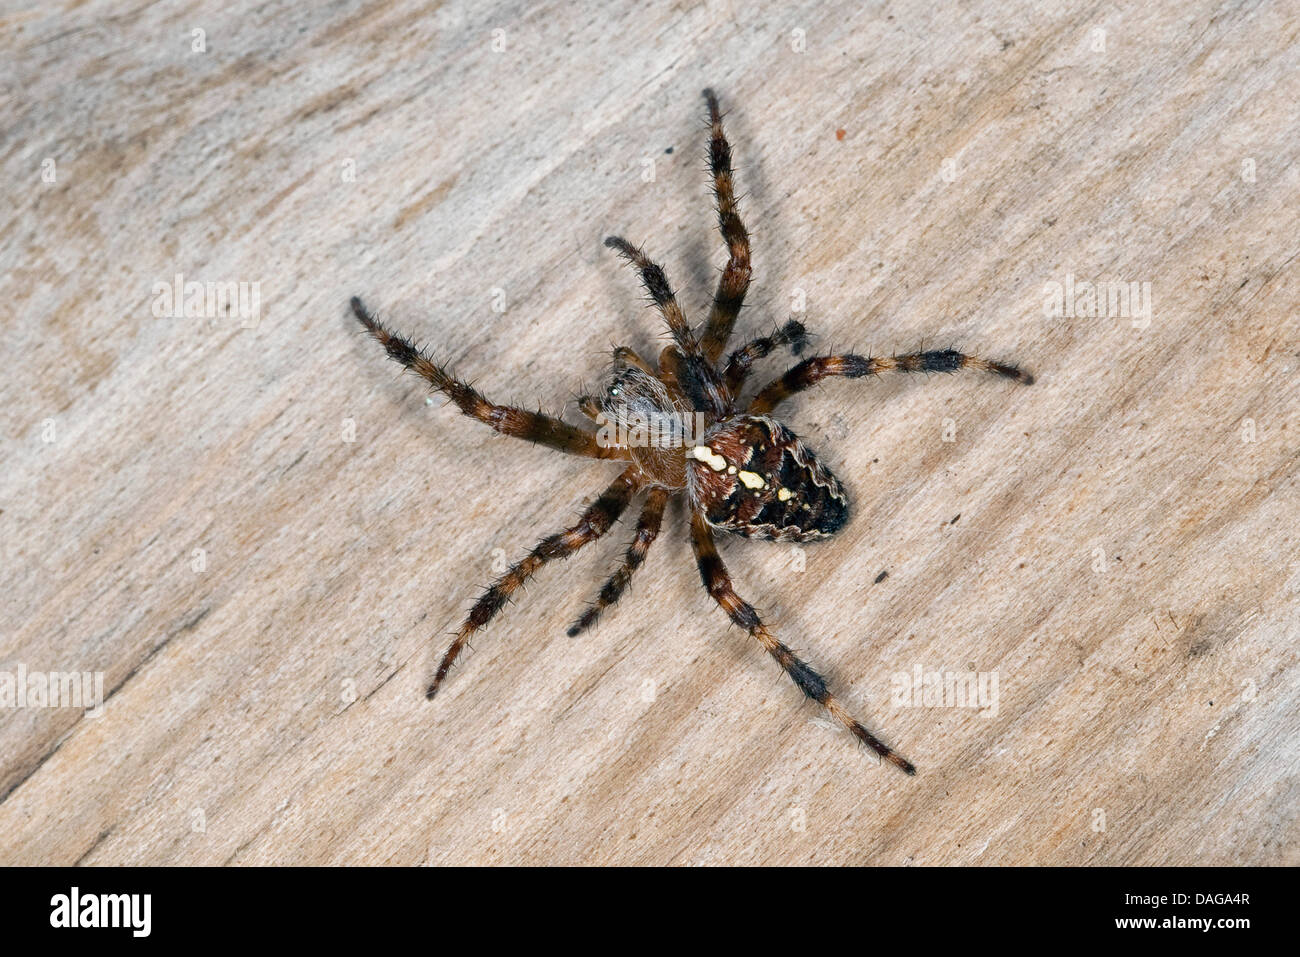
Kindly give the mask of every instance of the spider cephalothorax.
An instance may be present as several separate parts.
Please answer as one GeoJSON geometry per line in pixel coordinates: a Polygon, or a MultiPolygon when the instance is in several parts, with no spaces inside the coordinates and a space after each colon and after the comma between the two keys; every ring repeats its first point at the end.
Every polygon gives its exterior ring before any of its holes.
{"type": "Polygon", "coordinates": [[[859,378],[885,371],[923,372],[979,369],[1028,384],[1033,378],[1014,367],[942,349],[880,359],[849,354],[806,358],[743,402],[740,397],[753,363],[786,345],[799,356],[806,340],[804,327],[792,319],[772,335],[754,339],[720,361],[748,288],[751,273],[749,239],[736,209],[729,144],[724,136],[717,99],[706,89],[711,131],[709,157],[720,230],[729,254],[700,337],[688,324],[662,269],[627,241],[613,236],[605,242],[636,267],[653,302],[667,323],[673,339],[654,367],[627,347],[618,348],[599,397],[584,396],[578,406],[595,424],[587,429],[541,413],[492,403],[379,322],[356,297],[350,302],[355,316],[392,358],[421,376],[468,415],[503,433],[576,455],[622,461],[624,470],[569,529],[544,539],[487,589],[471,610],[441,662],[426,694],[432,698],[468,641],[544,563],[568,557],[608,531],[639,491],[647,495],[623,562],[567,633],[574,636],[594,623],[602,611],[617,602],[659,532],[666,504],[676,494],[685,498],[691,517],[691,541],[704,587],[730,618],[760,642],[805,694],[822,705],[858,739],[911,775],[916,768],[854,719],[829,691],[824,679],[769,632],[752,606],[736,593],[714,543],[715,529],[767,540],[803,542],[824,539],[845,526],[849,506],[842,484],[794,433],[770,414],[785,399],[829,377],[859,378]]]}

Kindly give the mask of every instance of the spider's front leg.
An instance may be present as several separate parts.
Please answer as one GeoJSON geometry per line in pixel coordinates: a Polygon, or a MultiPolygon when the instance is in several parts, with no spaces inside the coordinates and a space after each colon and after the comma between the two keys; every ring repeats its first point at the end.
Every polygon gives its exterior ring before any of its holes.
{"type": "Polygon", "coordinates": [[[739,214],[734,188],[731,148],[723,130],[721,114],[717,98],[710,88],[702,92],[708,105],[710,128],[709,165],[713,181],[719,228],[730,255],[720,277],[701,343],[704,353],[710,362],[716,362],[724,349],[743,304],[751,280],[750,239],[739,214]]]}
{"type": "Polygon", "coordinates": [[[374,339],[384,347],[389,357],[422,377],[435,389],[445,394],[466,415],[482,422],[501,433],[543,445],[567,453],[596,458],[627,458],[626,449],[603,446],[598,442],[596,434],[545,414],[515,407],[491,403],[469,385],[451,376],[403,337],[385,328],[369,311],[358,297],[352,297],[351,307],[356,317],[374,339]]]}
{"type": "MultiPolygon", "coordinates": [[[[662,267],[648,258],[644,252],[621,237],[611,236],[604,241],[606,246],[617,251],[640,272],[643,284],[655,305],[669,326],[675,345],[667,348],[660,358],[661,370],[671,376],[696,408],[709,411],[716,416],[723,416],[732,405],[733,397],[726,389],[722,376],[704,352],[686,320],[662,267]],[[670,349],[676,350],[672,369],[665,368],[664,357],[670,349]]],[[[643,363],[644,371],[650,371],[643,363]]]]}
{"type": "Polygon", "coordinates": [[[474,633],[490,621],[524,582],[549,561],[566,558],[604,534],[624,511],[638,487],[639,467],[633,466],[625,470],[583,513],[578,523],[563,532],[546,537],[521,561],[512,566],[504,575],[490,586],[473,607],[441,661],[435,676],[426,693],[427,698],[433,698],[454,662],[474,633]]]}
{"type": "Polygon", "coordinates": [[[609,236],[603,241],[606,247],[614,250],[636,269],[651,300],[666,322],[675,341],[685,354],[699,354],[699,345],[662,267],[650,259],[641,249],[619,236],[609,236]]]}
{"type": "Polygon", "coordinates": [[[952,349],[905,354],[901,356],[874,358],[851,354],[813,357],[794,366],[761,390],[749,404],[751,414],[766,414],[786,399],[829,377],[859,378],[887,371],[910,372],[954,372],[960,369],[978,369],[1028,385],[1035,381],[1031,374],[1013,366],[963,354],[952,349]]]}
{"type": "Polygon", "coordinates": [[[768,631],[753,607],[736,594],[730,577],[717,551],[711,529],[702,513],[692,514],[691,541],[703,583],[711,596],[736,624],[748,631],[778,663],[805,695],[822,705],[859,740],[909,775],[916,774],[915,766],[877,738],[852,716],[828,690],[826,680],[768,631]]]}

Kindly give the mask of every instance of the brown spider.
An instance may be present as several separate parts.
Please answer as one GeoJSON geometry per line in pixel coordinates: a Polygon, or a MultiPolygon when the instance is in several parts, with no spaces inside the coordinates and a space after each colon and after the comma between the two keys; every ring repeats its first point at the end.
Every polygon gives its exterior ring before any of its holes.
{"type": "Polygon", "coordinates": [[[714,529],[775,541],[816,541],[836,533],[848,519],[848,503],[841,483],[794,434],[769,414],[785,399],[831,376],[858,378],[885,371],[932,372],[974,367],[1029,385],[1033,377],[1017,368],[948,350],[875,358],[850,354],[812,357],[799,362],[744,403],[738,400],[753,363],[783,345],[800,355],[805,341],[804,326],[791,320],[772,336],[757,338],[719,361],[745,297],[751,274],[749,237],[737,211],[729,143],[724,135],[717,98],[705,89],[711,128],[709,158],[721,234],[729,252],[702,335],[697,340],[661,268],[623,238],[610,237],[605,242],[638,269],[645,288],[670,329],[673,342],[660,353],[657,370],[627,347],[617,349],[600,398],[581,397],[580,410],[602,427],[596,432],[538,412],[491,403],[470,386],[452,377],[403,337],[387,330],[355,296],[350,303],[356,317],[392,358],[448,396],[464,413],[503,433],[576,455],[624,462],[624,470],[569,529],[544,539],[488,589],[472,608],[440,664],[426,694],[432,698],[470,637],[487,623],[526,580],[550,560],[567,558],[608,531],[641,489],[648,493],[626,556],[593,603],[568,630],[570,637],[593,625],[603,610],[617,602],[658,534],[667,502],[684,493],[691,513],[690,538],[705,588],[734,622],[758,640],[807,697],[814,699],[875,752],[911,775],[916,768],[855,720],[829,691],[825,679],[770,633],[752,606],[738,596],[714,544],[714,529]]]}

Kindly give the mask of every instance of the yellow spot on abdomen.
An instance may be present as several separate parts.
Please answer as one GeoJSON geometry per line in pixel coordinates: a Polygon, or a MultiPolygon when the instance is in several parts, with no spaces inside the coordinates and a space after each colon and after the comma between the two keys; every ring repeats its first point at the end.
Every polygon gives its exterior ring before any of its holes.
{"type": "Polygon", "coordinates": [[[778,499],[783,502],[788,500],[793,497],[793,493],[787,488],[782,488],[778,490],[777,495],[778,499]]]}
{"type": "Polygon", "coordinates": [[[691,449],[690,456],[706,464],[715,471],[720,472],[727,468],[727,460],[708,446],[696,446],[691,449]]]}
{"type": "Polygon", "coordinates": [[[757,489],[765,487],[766,483],[762,476],[751,471],[739,471],[737,477],[747,488],[753,489],[757,489]]]}

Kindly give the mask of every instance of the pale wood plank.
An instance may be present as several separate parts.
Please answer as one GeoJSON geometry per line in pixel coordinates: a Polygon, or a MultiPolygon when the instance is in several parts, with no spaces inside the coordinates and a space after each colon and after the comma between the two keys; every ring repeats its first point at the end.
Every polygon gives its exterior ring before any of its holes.
{"type": "Polygon", "coordinates": [[[740,4],[665,7],[498,4],[154,5],[125,16],[104,2],[3,15],[4,339],[0,670],[101,670],[110,695],[103,718],[48,707],[0,711],[0,862],[1297,863],[1297,255],[1300,200],[1300,19],[1286,2],[1161,4],[806,4],[767,16],[740,4]],[[922,769],[914,780],[877,765],[822,720],[700,591],[677,509],[624,605],[592,635],[563,637],[628,534],[539,577],[430,705],[420,695],[435,655],[494,565],[565,523],[613,470],[508,442],[424,399],[351,326],[345,303],[356,292],[495,396],[559,407],[598,375],[609,342],[653,351],[662,333],[628,273],[598,242],[614,230],[649,245],[699,318],[722,255],[707,202],[700,88],[714,85],[727,105],[758,276],[743,331],[767,330],[802,289],[818,348],[899,351],[944,344],[1023,363],[1040,377],[1032,389],[970,377],[832,384],[792,404],[788,418],[850,486],[857,515],[836,541],[805,551],[726,541],[723,556],[781,635],[829,672],[849,703],[922,769]],[[261,321],[154,318],[151,288],[175,275],[261,283],[261,321]],[[1043,287],[1066,276],[1151,283],[1153,321],[1043,317],[1043,287]],[[997,673],[998,714],[892,705],[891,681],[916,667],[997,673]],[[191,53],[191,29],[205,29],[207,52],[191,53]]]}

